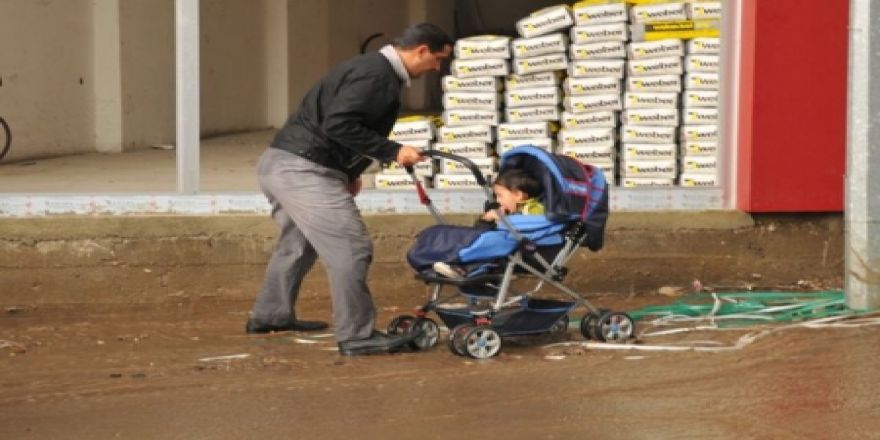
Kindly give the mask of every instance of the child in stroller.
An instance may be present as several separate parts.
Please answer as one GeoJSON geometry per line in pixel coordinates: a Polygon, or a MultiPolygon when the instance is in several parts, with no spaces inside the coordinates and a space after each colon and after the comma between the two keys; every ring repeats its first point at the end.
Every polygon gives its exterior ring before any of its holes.
{"type": "MultiPolygon", "coordinates": [[[[509,168],[497,176],[493,183],[493,191],[498,207],[491,206],[501,210],[506,215],[516,214],[527,215],[543,215],[545,210],[538,197],[541,193],[541,186],[539,181],[522,169],[509,168]]],[[[437,261],[431,266],[436,273],[449,278],[460,278],[468,274],[464,267],[442,261],[437,261]]],[[[488,209],[477,223],[476,228],[484,227],[491,230],[499,220],[499,216],[495,209],[488,209]]]]}
{"type": "MultiPolygon", "coordinates": [[[[422,231],[407,255],[408,262],[416,271],[416,277],[432,287],[428,302],[417,309],[414,315],[396,316],[387,327],[390,334],[413,334],[412,348],[426,350],[439,342],[439,327],[427,314],[434,311],[449,329],[448,346],[454,354],[486,359],[500,352],[502,337],[563,331],[569,327],[568,313],[580,305],[589,309],[580,324],[581,333],[588,339],[623,341],[634,334],[634,323],[625,313],[595,308],[579,294],[561,283],[569,272],[566,264],[581,246],[596,251],[601,248],[608,211],[607,185],[601,170],[567,156],[553,154],[534,146],[520,146],[504,154],[500,161],[500,177],[519,169],[541,183],[535,195],[524,191],[520,198],[538,198],[544,209],[544,215],[506,215],[505,209],[496,209],[497,225],[492,229],[445,224],[415,177],[414,181],[422,202],[440,223],[422,231]],[[517,274],[534,275],[537,285],[522,292],[511,284],[517,274]],[[563,300],[533,297],[546,285],[552,286],[571,300],[563,300]],[[454,277],[443,276],[434,269],[437,262],[456,266],[454,277]],[[444,286],[453,286],[457,290],[453,296],[440,298],[444,286]],[[448,303],[452,297],[468,299],[467,305],[448,303]]],[[[427,155],[460,161],[473,172],[491,204],[493,193],[479,169],[467,158],[430,150],[427,155]]],[[[495,194],[504,193],[499,184],[495,194]]]]}

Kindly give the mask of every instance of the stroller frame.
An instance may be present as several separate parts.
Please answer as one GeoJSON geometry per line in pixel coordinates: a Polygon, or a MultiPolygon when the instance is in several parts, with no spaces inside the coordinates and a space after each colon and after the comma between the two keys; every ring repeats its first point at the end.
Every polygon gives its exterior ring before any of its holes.
{"type": "MultiPolygon", "coordinates": [[[[514,252],[506,256],[503,272],[478,275],[457,279],[426,273],[417,273],[415,277],[432,286],[428,301],[416,309],[415,316],[401,315],[393,318],[388,327],[388,333],[412,336],[411,346],[415,349],[429,349],[439,342],[439,327],[427,314],[434,311],[449,329],[448,347],[454,354],[476,358],[487,358],[499,354],[503,337],[519,335],[566,332],[569,326],[568,313],[582,305],[588,311],[581,321],[580,329],[585,338],[603,341],[624,341],[634,334],[634,322],[625,313],[596,308],[580,294],[562,283],[568,271],[565,266],[583,245],[588,235],[584,221],[571,222],[561,233],[564,240],[549,263],[541,254],[537,246],[521,234],[510,222],[502,209],[496,209],[498,218],[520,245],[514,252]],[[522,270],[538,279],[533,288],[521,293],[512,291],[512,282],[522,270]],[[568,301],[532,298],[548,284],[572,299],[568,301]],[[462,296],[469,298],[470,302],[464,310],[443,307],[448,300],[462,296]],[[491,296],[466,291],[473,287],[485,287],[496,290],[491,296]],[[440,297],[446,285],[458,286],[458,292],[445,298],[440,297]]],[[[425,151],[424,155],[433,158],[442,158],[459,162],[471,171],[486,195],[487,203],[495,201],[491,182],[487,181],[477,166],[467,158],[439,151],[425,151]]],[[[406,167],[415,185],[421,202],[425,205],[438,224],[447,224],[431,201],[411,167],[406,167]]]]}

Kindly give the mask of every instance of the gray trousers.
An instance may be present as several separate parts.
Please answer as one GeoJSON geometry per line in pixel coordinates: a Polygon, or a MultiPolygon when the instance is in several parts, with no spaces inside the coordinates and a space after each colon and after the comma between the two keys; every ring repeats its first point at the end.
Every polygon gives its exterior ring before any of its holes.
{"type": "Polygon", "coordinates": [[[261,323],[282,325],[295,318],[294,308],[302,281],[319,256],[325,267],[330,284],[336,338],[339,342],[369,337],[375,325],[376,312],[367,283],[367,274],[372,258],[372,243],[357,206],[347,188],[348,178],[344,173],[324,167],[288,152],[269,147],[261,157],[257,167],[260,186],[271,205],[273,219],[281,232],[268,265],[264,280],[251,312],[251,318],[261,323]]]}

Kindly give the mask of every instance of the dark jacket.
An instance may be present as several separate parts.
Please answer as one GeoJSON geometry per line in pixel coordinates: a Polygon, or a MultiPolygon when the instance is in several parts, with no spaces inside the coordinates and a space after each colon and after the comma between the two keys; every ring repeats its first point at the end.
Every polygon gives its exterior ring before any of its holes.
{"type": "Polygon", "coordinates": [[[385,162],[395,160],[401,144],[387,139],[397,117],[400,103],[401,80],[386,57],[380,53],[376,52],[354,57],[336,67],[330,72],[304,96],[298,111],[290,116],[271,144],[271,147],[289,151],[326,167],[343,171],[352,179],[357,178],[370,163],[369,157],[385,162]]]}

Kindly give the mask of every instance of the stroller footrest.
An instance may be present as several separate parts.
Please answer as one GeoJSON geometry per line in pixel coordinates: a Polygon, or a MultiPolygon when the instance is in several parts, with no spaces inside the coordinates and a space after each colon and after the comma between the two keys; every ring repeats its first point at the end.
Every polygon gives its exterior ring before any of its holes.
{"type": "Polygon", "coordinates": [[[457,278],[451,278],[435,274],[430,272],[418,273],[414,277],[427,283],[446,284],[460,286],[480,285],[492,282],[498,282],[503,278],[503,274],[482,274],[471,277],[457,278]]]}

